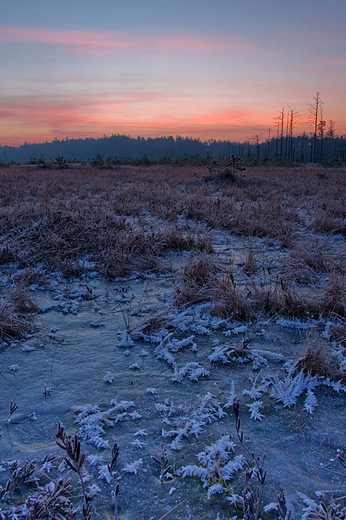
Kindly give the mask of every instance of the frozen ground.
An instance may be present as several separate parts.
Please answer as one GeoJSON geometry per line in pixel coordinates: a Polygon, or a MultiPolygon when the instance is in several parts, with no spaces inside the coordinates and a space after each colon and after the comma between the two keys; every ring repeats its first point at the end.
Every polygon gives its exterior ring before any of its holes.
{"type": "MultiPolygon", "coordinates": [[[[1,350],[1,383],[0,404],[2,433],[0,457],[0,483],[3,487],[9,478],[8,463],[14,460],[36,459],[39,477],[47,482],[72,472],[63,462],[64,453],[55,443],[59,420],[70,434],[78,433],[87,459],[83,466],[85,480],[96,491],[93,506],[100,518],[113,518],[112,491],[119,481],[118,514],[119,519],[230,519],[236,514],[231,499],[243,491],[246,465],[251,459],[237,438],[232,404],[237,397],[240,401],[240,418],[246,446],[259,457],[265,456],[264,466],[267,473],[261,505],[276,502],[282,488],[293,519],[301,518],[308,505],[304,495],[319,503],[344,494],[344,471],[335,454],[345,443],[345,386],[325,377],[313,377],[299,372],[293,375],[292,367],[305,353],[308,345],[318,337],[344,362],[344,348],[328,340],[329,320],[305,320],[264,315],[248,324],[212,317],[210,302],[179,308],[172,305],[178,274],[134,277],[126,280],[106,281],[90,268],[89,275],[68,282],[58,275],[52,275],[47,286],[30,286],[30,295],[42,310],[29,318],[33,329],[25,340],[3,343],[1,350]],[[106,472],[115,440],[119,444],[120,454],[112,477],[106,472]],[[160,480],[161,467],[152,457],[159,460],[165,449],[170,471],[160,480]],[[19,406],[6,423],[11,401],[19,406]],[[210,447],[219,441],[222,445],[219,451],[210,447]],[[226,450],[229,439],[235,446],[226,450]]],[[[262,240],[233,238],[222,232],[214,234],[215,261],[221,265],[232,261],[237,284],[248,283],[241,269],[251,247],[264,264],[274,267],[286,254],[277,244],[262,240]]],[[[15,266],[3,266],[0,277],[2,298],[7,298],[15,266]]],[[[0,503],[1,509],[18,508],[29,488],[24,486],[22,496],[15,491],[9,502],[0,503]]],[[[177,271],[184,265],[188,254],[171,254],[170,260],[177,271]]],[[[267,518],[277,518],[276,514],[268,511],[267,518]]],[[[255,478],[252,487],[255,492],[257,486],[255,478]]]]}

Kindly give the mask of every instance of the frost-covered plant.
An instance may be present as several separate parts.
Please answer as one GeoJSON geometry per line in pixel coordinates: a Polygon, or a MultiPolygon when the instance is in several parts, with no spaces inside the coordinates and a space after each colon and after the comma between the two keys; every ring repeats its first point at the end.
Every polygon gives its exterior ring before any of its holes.
{"type": "Polygon", "coordinates": [[[194,476],[200,478],[203,484],[203,487],[208,488],[208,498],[217,493],[233,494],[233,490],[228,483],[233,477],[234,473],[242,469],[245,462],[243,455],[237,455],[231,459],[231,454],[234,450],[235,446],[228,436],[224,436],[211,445],[197,455],[200,465],[188,465],[181,468],[180,473],[183,478],[194,476]]]}
{"type": "MultiPolygon", "coordinates": [[[[320,491],[319,496],[323,498],[323,501],[319,502],[310,498],[302,493],[298,494],[307,507],[304,509],[304,513],[301,520],[345,520],[346,516],[346,506],[344,493],[340,496],[333,494],[332,498],[320,491]]],[[[346,459],[342,450],[338,449],[336,453],[337,459],[346,470],[346,459]]],[[[340,493],[341,488],[339,490],[340,493]]]]}
{"type": "Polygon", "coordinates": [[[239,347],[228,343],[221,345],[220,346],[218,340],[214,341],[213,353],[208,356],[209,362],[221,362],[225,364],[229,363],[232,361],[242,363],[253,361],[253,369],[256,370],[263,366],[268,366],[268,359],[275,361],[281,361],[285,358],[280,354],[274,353],[266,350],[258,349],[249,349],[245,334],[242,342],[239,347]]]}
{"type": "Polygon", "coordinates": [[[167,455],[167,451],[165,448],[163,443],[161,443],[161,454],[159,459],[154,456],[150,457],[159,465],[160,469],[160,474],[159,478],[161,483],[163,483],[164,478],[168,476],[173,476],[169,474],[169,473],[172,468],[172,464],[169,464],[169,459],[167,455]]]}
{"type": "Polygon", "coordinates": [[[346,517],[346,507],[339,503],[332,501],[329,505],[323,502],[319,503],[313,500],[306,496],[302,493],[299,493],[300,497],[303,501],[307,507],[304,509],[304,513],[301,520],[344,520],[346,517]]]}
{"type": "Polygon", "coordinates": [[[85,454],[81,452],[81,444],[77,436],[78,435],[71,436],[66,434],[64,427],[59,421],[58,431],[56,435],[58,439],[57,443],[66,453],[65,461],[68,465],[78,476],[81,483],[84,500],[83,507],[83,515],[86,520],[91,520],[91,502],[92,498],[86,490],[81,470],[85,460],[85,454]]]}
{"type": "Polygon", "coordinates": [[[114,376],[110,371],[107,371],[103,379],[104,382],[111,384],[113,382],[114,376]]]}
{"type": "MultiPolygon", "coordinates": [[[[179,340],[175,338],[170,341],[169,342],[169,347],[168,347],[171,352],[177,352],[185,348],[186,347],[191,345],[190,350],[195,351],[197,347],[193,340],[194,340],[194,335],[191,335],[190,337],[179,340]]],[[[172,334],[170,334],[169,337],[172,337],[172,334]]]]}
{"type": "Polygon", "coordinates": [[[216,362],[220,361],[223,363],[228,363],[232,361],[243,363],[250,361],[253,358],[251,350],[248,349],[248,344],[245,334],[242,341],[238,346],[227,343],[220,345],[216,341],[213,348],[213,353],[208,356],[209,362],[216,362]]]}
{"type": "Polygon", "coordinates": [[[317,399],[311,388],[309,388],[307,392],[307,394],[306,398],[304,402],[304,409],[311,414],[312,414],[314,410],[318,403],[317,404],[317,399]]]}
{"type": "Polygon", "coordinates": [[[164,404],[158,403],[155,406],[158,411],[164,415],[163,423],[168,424],[173,422],[176,428],[169,431],[162,430],[162,437],[175,437],[170,446],[172,450],[180,450],[182,439],[191,435],[198,437],[206,425],[224,417],[226,413],[222,408],[219,402],[215,401],[215,396],[209,392],[205,396],[201,397],[200,405],[190,413],[181,406],[177,407],[171,401],[164,404]]]}
{"type": "Polygon", "coordinates": [[[9,414],[5,422],[7,423],[5,424],[9,424],[11,420],[11,417],[15,412],[18,408],[18,406],[16,402],[15,401],[11,401],[10,405],[10,409],[9,414]]]}
{"type": "Polygon", "coordinates": [[[302,393],[307,389],[308,385],[310,385],[310,390],[312,390],[313,386],[318,384],[316,380],[309,375],[305,375],[303,371],[301,371],[293,377],[290,375],[283,379],[273,378],[272,381],[272,388],[271,397],[273,397],[278,401],[283,403],[284,407],[290,407],[296,404],[297,400],[302,393]]]}
{"type": "Polygon", "coordinates": [[[193,362],[188,362],[185,366],[178,370],[175,370],[172,380],[173,382],[182,383],[183,379],[187,376],[191,381],[198,381],[202,377],[207,377],[210,373],[210,371],[201,366],[199,363],[193,362]]]}
{"type": "Polygon", "coordinates": [[[249,408],[249,411],[251,414],[250,418],[255,420],[259,420],[261,421],[264,416],[264,415],[260,413],[260,409],[263,408],[263,402],[258,400],[256,401],[255,401],[251,404],[246,406],[250,407],[249,408]]]}
{"type": "Polygon", "coordinates": [[[36,469],[36,460],[29,461],[27,459],[23,465],[20,464],[20,461],[17,460],[12,463],[7,465],[11,475],[11,479],[7,481],[7,482],[4,488],[0,487],[0,497],[2,501],[7,501],[10,499],[12,492],[16,489],[23,483],[30,479],[34,473],[36,469]]]}
{"type": "Polygon", "coordinates": [[[108,409],[105,413],[101,411],[98,406],[86,405],[84,406],[80,406],[72,407],[72,410],[78,414],[75,417],[75,422],[79,425],[79,430],[78,434],[80,438],[84,440],[88,443],[98,448],[110,449],[109,443],[100,437],[105,434],[104,427],[114,427],[114,421],[109,419],[110,414],[108,409]]]}
{"type": "Polygon", "coordinates": [[[257,386],[257,382],[261,372],[252,380],[253,385],[251,389],[249,390],[243,390],[243,395],[247,395],[252,399],[256,399],[260,398],[263,393],[267,392],[270,382],[271,381],[266,378],[262,379],[261,383],[257,386]]]}
{"type": "Polygon", "coordinates": [[[28,496],[23,505],[11,508],[6,516],[2,515],[3,519],[7,518],[12,519],[26,518],[30,519],[47,518],[60,518],[64,516],[67,518],[73,518],[77,513],[78,509],[74,509],[72,504],[68,498],[71,492],[70,480],[65,480],[61,478],[53,481],[43,487],[39,486],[37,490],[28,496]]]}
{"type": "Polygon", "coordinates": [[[134,410],[131,414],[127,411],[135,405],[133,401],[127,401],[123,400],[118,402],[116,398],[111,401],[111,407],[105,411],[101,411],[99,407],[95,405],[88,405],[72,407],[72,410],[77,413],[75,417],[75,421],[79,427],[78,436],[86,442],[98,448],[109,449],[110,447],[109,443],[101,438],[105,433],[105,428],[113,427],[115,424],[129,418],[133,420],[140,418],[140,415],[134,410]]]}
{"type": "Polygon", "coordinates": [[[139,430],[133,434],[136,438],[136,436],[141,436],[141,437],[149,435],[145,432],[147,431],[143,429],[141,429],[139,430]]]}
{"type": "Polygon", "coordinates": [[[209,371],[196,362],[189,362],[183,368],[178,369],[176,361],[172,353],[176,353],[186,347],[191,345],[190,350],[194,352],[198,349],[193,340],[194,336],[193,335],[182,340],[172,338],[173,334],[172,332],[164,338],[156,348],[154,352],[157,358],[165,360],[174,370],[172,381],[180,383],[183,381],[184,377],[188,377],[192,381],[198,381],[200,377],[205,377],[209,375],[209,371]]]}
{"type": "Polygon", "coordinates": [[[235,386],[235,382],[233,380],[231,384],[231,389],[229,397],[227,403],[225,403],[224,408],[232,408],[236,400],[235,386]]]}
{"type": "Polygon", "coordinates": [[[128,331],[126,329],[126,331],[122,333],[120,341],[119,346],[125,348],[131,347],[135,345],[135,343],[131,337],[128,331]]]}
{"type": "Polygon", "coordinates": [[[151,394],[152,395],[156,395],[158,393],[157,389],[152,387],[148,387],[146,390],[146,392],[151,394]]]}
{"type": "Polygon", "coordinates": [[[143,462],[142,458],[139,459],[131,463],[125,465],[125,467],[121,470],[126,473],[131,473],[137,475],[139,468],[142,466],[143,462]]]}
{"type": "MultiPolygon", "coordinates": [[[[56,435],[58,439],[57,444],[66,452],[65,461],[72,470],[77,473],[81,484],[84,501],[82,510],[85,520],[91,520],[91,502],[97,491],[97,486],[91,486],[87,491],[85,484],[85,479],[82,474],[82,467],[86,458],[84,453],[81,452],[81,444],[77,436],[78,435],[71,436],[66,434],[64,427],[59,423],[58,431],[56,435]]],[[[100,463],[98,467],[99,474],[98,479],[104,479],[109,484],[112,482],[114,469],[119,455],[119,446],[116,441],[113,446],[111,460],[109,464],[102,464],[100,457],[88,457],[90,464],[95,464],[100,463]]],[[[115,509],[114,510],[114,517],[117,518],[117,498],[119,491],[119,484],[117,483],[112,491],[114,498],[115,509]]]]}
{"type": "Polygon", "coordinates": [[[135,441],[131,442],[131,445],[136,449],[143,449],[146,444],[147,443],[142,442],[137,439],[135,441]]]}

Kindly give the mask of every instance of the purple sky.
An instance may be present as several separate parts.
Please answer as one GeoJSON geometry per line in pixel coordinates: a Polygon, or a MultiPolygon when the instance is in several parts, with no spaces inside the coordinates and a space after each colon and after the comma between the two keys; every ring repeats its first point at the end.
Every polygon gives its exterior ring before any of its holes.
{"type": "Polygon", "coordinates": [[[0,145],[47,141],[54,139],[121,134],[147,136],[174,135],[247,141],[257,134],[266,138],[271,127],[271,135],[275,135],[275,118],[283,107],[299,112],[294,132],[310,131],[308,108],[318,90],[322,94],[324,120],[335,120],[335,130],[340,135],[346,133],[346,0],[261,0],[174,0],[59,0],[12,0],[2,6],[0,26],[0,69],[1,79],[0,102],[0,145]]]}

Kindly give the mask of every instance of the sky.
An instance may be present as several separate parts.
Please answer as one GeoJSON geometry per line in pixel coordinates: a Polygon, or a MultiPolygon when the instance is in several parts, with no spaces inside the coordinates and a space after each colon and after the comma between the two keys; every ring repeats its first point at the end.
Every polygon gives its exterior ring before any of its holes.
{"type": "Polygon", "coordinates": [[[318,91],[323,102],[323,119],[327,122],[334,120],[337,135],[346,135],[346,0],[58,0],[0,0],[0,145],[19,145],[25,142],[41,142],[67,138],[100,137],[104,135],[123,134],[133,137],[181,136],[194,138],[239,141],[251,140],[258,136],[263,140],[276,134],[277,117],[282,109],[296,111],[295,134],[312,131],[309,120],[309,107],[318,91]]]}

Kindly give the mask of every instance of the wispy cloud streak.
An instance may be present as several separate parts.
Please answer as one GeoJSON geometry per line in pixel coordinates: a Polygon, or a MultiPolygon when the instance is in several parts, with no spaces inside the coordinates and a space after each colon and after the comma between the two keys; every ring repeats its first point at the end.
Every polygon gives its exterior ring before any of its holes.
{"type": "Polygon", "coordinates": [[[35,28],[0,26],[0,43],[23,42],[60,46],[76,52],[100,53],[115,50],[158,51],[177,51],[181,50],[215,52],[234,50],[241,50],[245,52],[255,52],[257,48],[254,42],[245,38],[228,36],[213,37],[201,36],[185,33],[174,33],[166,35],[155,35],[135,32],[97,31],[65,30],[55,30],[40,28],[35,28]]]}

